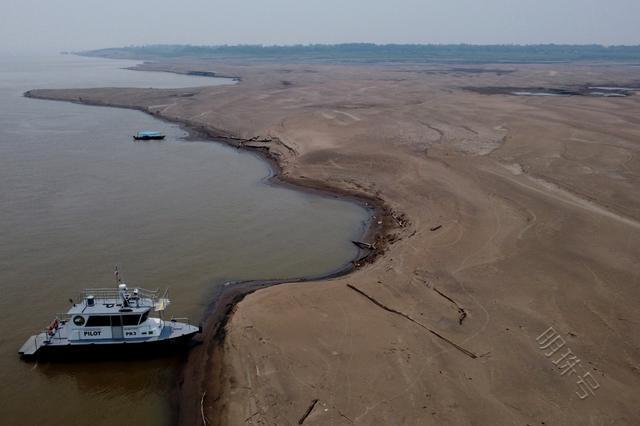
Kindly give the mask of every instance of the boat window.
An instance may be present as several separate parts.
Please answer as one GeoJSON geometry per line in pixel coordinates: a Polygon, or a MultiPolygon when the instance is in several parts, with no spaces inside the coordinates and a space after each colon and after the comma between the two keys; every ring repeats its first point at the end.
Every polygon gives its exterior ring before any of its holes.
{"type": "Polygon", "coordinates": [[[114,326],[121,326],[122,324],[120,315],[114,315],[112,316],[111,317],[111,325],[114,326]]]}
{"type": "Polygon", "coordinates": [[[125,326],[131,326],[138,325],[139,319],[140,319],[140,315],[123,315],[122,318],[122,324],[125,326]]]}
{"type": "Polygon", "coordinates": [[[99,327],[110,326],[110,320],[109,316],[90,316],[87,321],[86,326],[87,327],[99,327]]]}
{"type": "Polygon", "coordinates": [[[140,319],[140,324],[144,323],[147,319],[149,314],[149,311],[145,312],[142,316],[141,321],[140,319]]]}

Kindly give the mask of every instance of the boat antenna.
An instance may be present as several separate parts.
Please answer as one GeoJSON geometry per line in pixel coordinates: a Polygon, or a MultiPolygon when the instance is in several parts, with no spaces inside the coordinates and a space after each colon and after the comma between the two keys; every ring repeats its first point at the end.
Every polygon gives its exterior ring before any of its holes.
{"type": "Polygon", "coordinates": [[[119,274],[118,266],[116,264],[115,267],[114,273],[117,283],[121,283],[122,282],[119,274]]]}

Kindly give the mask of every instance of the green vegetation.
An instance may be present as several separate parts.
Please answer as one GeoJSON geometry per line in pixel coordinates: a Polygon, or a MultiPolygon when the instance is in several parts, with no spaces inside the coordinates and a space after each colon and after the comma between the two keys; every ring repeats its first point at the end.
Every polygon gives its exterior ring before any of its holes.
{"type": "Polygon", "coordinates": [[[340,62],[419,62],[504,63],[582,61],[617,61],[640,62],[640,46],[564,45],[549,44],[543,45],[478,45],[458,44],[454,45],[390,44],[382,45],[366,43],[351,43],[330,45],[323,44],[280,46],[246,45],[197,46],[189,45],[153,45],[103,49],[81,52],[80,55],[101,57],[142,59],[187,57],[210,58],[233,58],[269,60],[340,62]]]}

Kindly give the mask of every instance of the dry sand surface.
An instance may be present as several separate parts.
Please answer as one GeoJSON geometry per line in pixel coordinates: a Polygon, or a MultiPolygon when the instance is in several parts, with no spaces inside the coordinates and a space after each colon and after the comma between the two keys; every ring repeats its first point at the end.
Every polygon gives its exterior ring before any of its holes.
{"type": "Polygon", "coordinates": [[[284,178],[379,197],[401,220],[388,231],[392,241],[377,260],[337,279],[272,286],[249,295],[237,305],[222,346],[207,345],[208,367],[186,375],[185,386],[204,386],[180,408],[186,423],[202,422],[203,414],[210,424],[400,425],[447,424],[637,424],[640,418],[640,270],[640,96],[619,98],[487,96],[461,89],[467,86],[558,86],[589,83],[630,85],[640,80],[640,68],[620,65],[504,65],[487,67],[516,71],[509,73],[484,72],[441,65],[324,65],[175,61],[141,66],[149,70],[212,71],[243,78],[239,85],[175,90],[123,89],[37,91],[34,96],[138,108],[166,118],[206,128],[210,133],[257,140],[237,142],[269,152],[281,165],[284,178]]]}

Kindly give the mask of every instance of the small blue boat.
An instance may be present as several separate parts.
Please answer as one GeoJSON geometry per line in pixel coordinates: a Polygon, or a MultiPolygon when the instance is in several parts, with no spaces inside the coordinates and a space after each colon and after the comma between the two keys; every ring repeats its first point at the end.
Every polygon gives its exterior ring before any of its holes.
{"type": "Polygon", "coordinates": [[[155,131],[139,131],[133,136],[134,140],[162,140],[166,137],[161,132],[155,131]]]}

